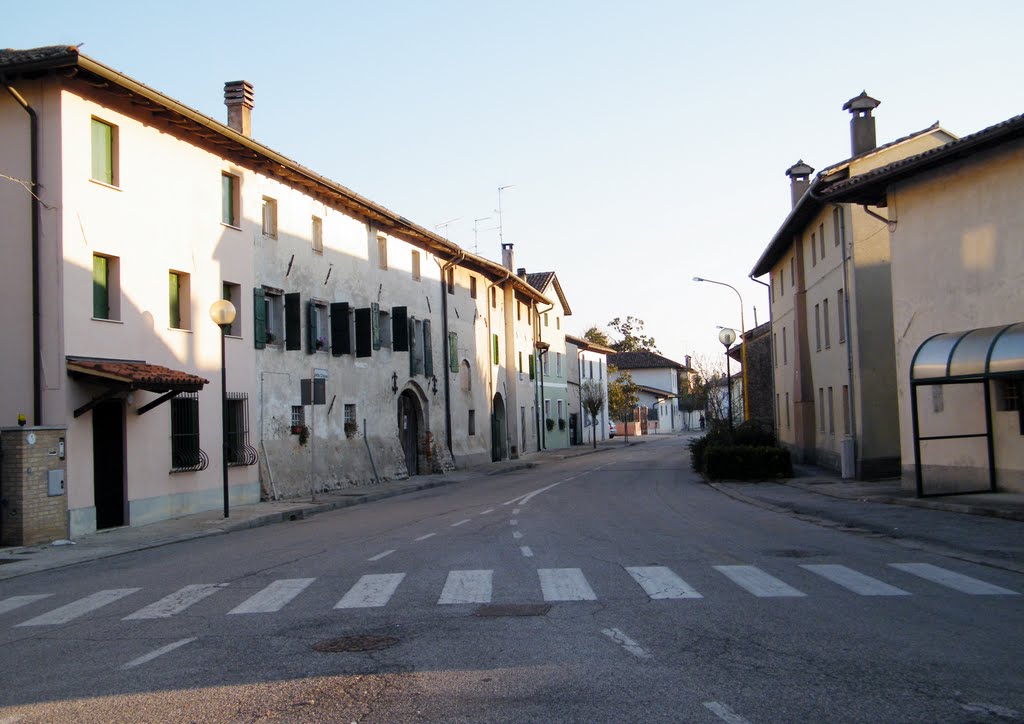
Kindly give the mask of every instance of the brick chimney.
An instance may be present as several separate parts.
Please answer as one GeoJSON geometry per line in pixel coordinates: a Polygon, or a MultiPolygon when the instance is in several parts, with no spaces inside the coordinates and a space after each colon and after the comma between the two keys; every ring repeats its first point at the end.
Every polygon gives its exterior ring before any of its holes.
{"type": "Polygon", "coordinates": [[[510,272],[514,271],[514,244],[510,243],[502,243],[502,265],[510,272]]]}
{"type": "Polygon", "coordinates": [[[251,137],[251,111],[253,104],[254,93],[252,84],[243,80],[224,83],[224,101],[228,111],[227,126],[248,137],[251,137]]]}
{"type": "Polygon", "coordinates": [[[527,276],[526,268],[521,267],[516,270],[516,275],[521,279],[525,280],[527,276]]]}
{"type": "Polygon", "coordinates": [[[811,174],[813,173],[814,169],[799,159],[798,162],[785,171],[786,175],[790,177],[791,181],[791,198],[792,206],[795,207],[803,195],[809,187],[811,174]]]}
{"type": "Polygon", "coordinates": [[[851,155],[856,156],[875,149],[877,145],[876,136],[875,120],[872,114],[873,109],[880,105],[879,101],[867,95],[865,90],[860,95],[847,101],[842,108],[852,114],[850,126],[851,130],[851,155]]]}

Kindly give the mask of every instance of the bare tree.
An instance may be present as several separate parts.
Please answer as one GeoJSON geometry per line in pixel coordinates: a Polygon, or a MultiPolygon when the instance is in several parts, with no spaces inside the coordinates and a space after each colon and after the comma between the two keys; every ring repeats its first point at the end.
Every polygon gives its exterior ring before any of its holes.
{"type": "Polygon", "coordinates": [[[598,415],[603,408],[605,400],[604,386],[588,378],[581,387],[581,404],[583,408],[591,417],[592,425],[592,436],[593,446],[596,450],[596,435],[598,415]]]}
{"type": "Polygon", "coordinates": [[[727,392],[725,375],[722,363],[707,355],[697,355],[691,359],[691,368],[696,372],[696,379],[693,384],[694,391],[699,391],[699,398],[705,415],[711,420],[727,421],[727,392]]]}

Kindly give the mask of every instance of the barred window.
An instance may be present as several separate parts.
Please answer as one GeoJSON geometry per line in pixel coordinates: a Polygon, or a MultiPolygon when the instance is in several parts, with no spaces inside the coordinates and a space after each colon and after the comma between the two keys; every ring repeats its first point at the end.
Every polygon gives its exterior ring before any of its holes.
{"type": "Polygon", "coordinates": [[[292,427],[305,426],[305,411],[303,406],[291,406],[291,423],[292,427]]]}
{"type": "Polygon", "coordinates": [[[225,420],[226,450],[227,461],[229,466],[243,466],[254,465],[258,460],[258,453],[249,443],[248,398],[246,393],[227,393],[225,420]]]}
{"type": "Polygon", "coordinates": [[[209,463],[208,456],[200,447],[198,393],[181,393],[170,400],[171,414],[171,445],[172,463],[171,472],[187,472],[207,469],[209,463]]]}

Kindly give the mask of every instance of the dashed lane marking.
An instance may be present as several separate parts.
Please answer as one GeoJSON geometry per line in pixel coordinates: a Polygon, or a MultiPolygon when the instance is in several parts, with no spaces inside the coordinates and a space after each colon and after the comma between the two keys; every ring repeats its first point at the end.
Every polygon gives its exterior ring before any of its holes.
{"type": "Polygon", "coordinates": [[[617,628],[603,629],[602,633],[619,645],[625,650],[638,658],[644,659],[648,659],[652,658],[651,654],[644,649],[637,643],[617,628]]]}
{"type": "Polygon", "coordinates": [[[372,557],[367,560],[373,562],[374,562],[382,559],[396,552],[394,548],[383,552],[372,557]]]}
{"type": "Polygon", "coordinates": [[[417,542],[425,540],[435,536],[437,534],[432,532],[416,538],[414,540],[417,542]]]}
{"type": "Polygon", "coordinates": [[[526,546],[521,546],[520,548],[521,552],[524,557],[533,557],[533,553],[530,547],[526,546]]]}
{"type": "Polygon", "coordinates": [[[729,707],[718,702],[704,702],[705,707],[720,719],[730,724],[751,724],[747,719],[737,714],[729,707]]]}
{"type": "Polygon", "coordinates": [[[470,519],[464,519],[457,522],[453,523],[452,523],[450,527],[457,527],[469,522],[470,522],[470,519]]]}
{"type": "Polygon", "coordinates": [[[191,637],[178,641],[157,649],[125,664],[121,668],[125,670],[137,667],[149,662],[161,656],[196,640],[196,637],[191,637]]]}

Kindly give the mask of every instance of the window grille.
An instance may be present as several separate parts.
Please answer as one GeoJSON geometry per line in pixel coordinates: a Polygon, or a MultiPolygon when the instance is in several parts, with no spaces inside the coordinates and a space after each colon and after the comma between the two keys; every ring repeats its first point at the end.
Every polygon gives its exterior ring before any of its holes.
{"type": "Polygon", "coordinates": [[[228,393],[225,414],[226,453],[228,466],[249,466],[258,463],[258,452],[249,443],[248,395],[244,393],[228,393]]]}
{"type": "Polygon", "coordinates": [[[204,470],[209,466],[208,456],[200,447],[198,393],[182,393],[170,400],[171,412],[171,443],[172,463],[171,472],[188,472],[204,470]]]}

